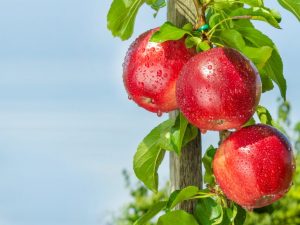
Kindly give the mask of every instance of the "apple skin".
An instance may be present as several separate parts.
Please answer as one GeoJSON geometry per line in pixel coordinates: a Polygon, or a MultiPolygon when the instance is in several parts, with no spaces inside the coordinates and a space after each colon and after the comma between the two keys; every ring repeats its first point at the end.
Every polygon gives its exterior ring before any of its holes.
{"type": "Polygon", "coordinates": [[[218,185],[227,197],[247,209],[259,208],[270,204],[282,197],[289,189],[292,184],[292,180],[295,169],[295,163],[291,146],[287,138],[280,132],[276,129],[270,126],[261,124],[257,124],[243,128],[231,134],[220,146],[215,155],[213,162],[213,171],[218,185]]]}
{"type": "Polygon", "coordinates": [[[239,128],[251,118],[260,99],[262,84],[257,70],[250,60],[234,49],[228,48],[214,48],[198,54],[193,57],[186,63],[182,69],[176,85],[176,94],[178,106],[188,120],[193,124],[202,130],[222,130],[235,128],[239,128]]]}
{"type": "Polygon", "coordinates": [[[177,108],[175,88],[179,73],[184,64],[195,54],[195,51],[185,48],[184,40],[174,41],[167,41],[162,43],[148,42],[154,32],[160,28],[156,28],[148,31],[139,36],[131,45],[127,53],[123,66],[123,81],[129,97],[131,99],[139,105],[149,111],[159,113],[172,111],[177,108]]]}

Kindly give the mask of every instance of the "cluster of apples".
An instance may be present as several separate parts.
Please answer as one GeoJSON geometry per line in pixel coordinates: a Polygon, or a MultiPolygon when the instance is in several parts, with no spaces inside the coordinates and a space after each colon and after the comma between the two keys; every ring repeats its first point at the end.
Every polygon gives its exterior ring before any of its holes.
{"type": "Polygon", "coordinates": [[[128,50],[123,67],[123,79],[129,98],[145,109],[160,115],[164,112],[169,112],[176,109],[180,109],[190,123],[196,126],[201,130],[216,130],[237,129],[219,147],[213,161],[213,170],[217,183],[228,198],[247,208],[259,208],[272,203],[284,195],[291,185],[295,166],[291,145],[287,139],[281,132],[270,126],[258,124],[242,128],[245,123],[252,117],[259,102],[261,93],[261,82],[259,74],[252,62],[239,52],[233,49],[224,47],[214,48],[197,54],[193,49],[187,49],[183,39],[176,41],[168,41],[161,43],[156,43],[149,41],[153,33],[160,29],[157,28],[144,33],[135,40],[128,50]]]}

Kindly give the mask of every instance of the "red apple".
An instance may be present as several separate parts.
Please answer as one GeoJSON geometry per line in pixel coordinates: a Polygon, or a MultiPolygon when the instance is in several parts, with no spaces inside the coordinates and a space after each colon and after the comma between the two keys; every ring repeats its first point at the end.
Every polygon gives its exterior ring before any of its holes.
{"type": "Polygon", "coordinates": [[[267,125],[257,124],[240,129],[232,134],[222,143],[217,151],[213,161],[213,170],[217,183],[227,197],[242,206],[249,209],[254,208],[259,208],[270,204],[283,196],[289,189],[292,183],[292,179],[295,168],[295,163],[291,146],[287,138],[280,132],[276,129],[267,125]]]}
{"type": "Polygon", "coordinates": [[[139,36],[130,47],[127,53],[123,67],[123,78],[124,84],[130,98],[140,106],[152,112],[160,113],[172,111],[177,108],[175,88],[179,73],[182,67],[195,53],[185,47],[184,40],[174,41],[167,41],[162,43],[148,42],[154,32],[158,30],[158,28],[146,32],[139,36]]]}
{"type": "Polygon", "coordinates": [[[261,93],[261,81],[257,70],[250,60],[234,49],[228,48],[213,48],[213,49],[200,53],[190,59],[184,66],[181,71],[179,78],[177,82],[176,91],[177,102],[180,109],[190,122],[201,129],[206,130],[221,130],[241,127],[245,123],[251,118],[259,101],[261,93]]]}

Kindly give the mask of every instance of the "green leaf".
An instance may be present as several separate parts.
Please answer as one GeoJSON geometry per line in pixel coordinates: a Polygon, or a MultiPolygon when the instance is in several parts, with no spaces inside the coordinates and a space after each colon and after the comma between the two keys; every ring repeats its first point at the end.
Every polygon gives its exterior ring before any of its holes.
{"type": "Polygon", "coordinates": [[[149,0],[145,2],[147,3],[147,4],[151,6],[151,8],[155,10],[157,12],[154,15],[155,18],[157,14],[160,9],[166,6],[166,1],[164,0],[149,0]]]}
{"type": "Polygon", "coordinates": [[[176,210],[167,213],[159,218],[158,221],[157,225],[199,225],[193,215],[190,214],[182,210],[176,210]]]}
{"type": "Polygon", "coordinates": [[[262,69],[270,58],[272,54],[273,48],[272,48],[268,46],[263,46],[258,48],[254,47],[245,47],[242,52],[255,64],[258,69],[262,69]]]}
{"type": "Polygon", "coordinates": [[[223,42],[223,43],[229,47],[235,48],[236,49],[240,51],[241,51],[246,47],[245,42],[241,34],[236,30],[231,29],[229,30],[225,30],[221,31],[219,35],[217,35],[223,42]]]}
{"type": "Polygon", "coordinates": [[[234,5],[238,5],[242,6],[243,5],[239,4],[234,0],[213,0],[215,1],[211,1],[210,4],[212,5],[214,9],[219,10],[231,8],[234,5]]]}
{"type": "Polygon", "coordinates": [[[260,70],[260,75],[262,83],[262,92],[266,92],[272,90],[274,87],[273,83],[271,78],[267,76],[265,72],[261,71],[260,70]]]}
{"type": "Polygon", "coordinates": [[[187,34],[192,35],[188,30],[185,30],[177,27],[171,23],[170,22],[166,22],[160,27],[159,31],[155,32],[152,36],[150,40],[150,41],[154,42],[158,42],[161,43],[170,40],[178,40],[182,38],[187,34]]]}
{"type": "Polygon", "coordinates": [[[273,119],[269,111],[264,107],[260,105],[258,107],[257,105],[256,112],[259,119],[262,124],[266,124],[274,127],[280,130],[284,133],[286,133],[284,129],[274,120],[273,119]]]}
{"type": "Polygon", "coordinates": [[[234,4],[238,3],[237,2],[246,4],[253,7],[259,7],[263,6],[263,4],[262,0],[238,0],[240,1],[232,0],[216,0],[212,2],[214,3],[212,4],[217,5],[218,9],[225,8],[226,8],[231,5],[234,4]]]}
{"type": "Polygon", "coordinates": [[[182,28],[184,30],[191,32],[193,31],[193,24],[189,23],[185,24],[182,28]]]}
{"type": "Polygon", "coordinates": [[[153,191],[157,191],[158,187],[158,176],[157,172],[158,168],[162,161],[164,157],[165,151],[160,145],[163,140],[168,137],[171,128],[174,124],[174,120],[169,119],[159,125],[150,132],[143,140],[139,145],[136,153],[134,157],[134,170],[136,175],[149,189],[153,191]]]}
{"type": "MultiPolygon", "coordinates": [[[[270,38],[258,30],[254,28],[249,28],[243,27],[245,28],[238,28],[238,31],[243,35],[244,39],[254,47],[257,47],[268,46],[274,49],[273,50],[271,56],[267,62],[264,68],[260,73],[271,78],[278,86],[280,90],[282,98],[285,100],[286,98],[286,81],[283,75],[283,65],[282,60],[275,45],[270,38]]],[[[270,84],[266,87],[270,88],[270,84]]]]}
{"type": "Polygon", "coordinates": [[[232,30],[224,30],[219,33],[218,38],[222,40],[224,44],[230,47],[234,48],[238,50],[248,57],[256,66],[259,69],[263,68],[271,56],[273,50],[270,46],[252,47],[246,46],[245,40],[244,39],[242,35],[236,30],[230,29],[232,30]]]}
{"type": "Polygon", "coordinates": [[[196,47],[197,52],[203,51],[207,51],[207,50],[211,49],[211,48],[210,44],[206,41],[203,41],[199,43],[198,44],[196,47]]]}
{"type": "Polygon", "coordinates": [[[198,44],[202,42],[202,39],[200,37],[196,37],[192,36],[191,37],[187,37],[185,40],[185,44],[187,48],[193,48],[193,47],[198,45],[198,44]]]}
{"type": "Polygon", "coordinates": [[[207,41],[205,39],[204,42],[201,38],[193,36],[194,37],[187,37],[185,41],[185,44],[187,48],[191,48],[195,46],[196,46],[196,48],[197,52],[209,50],[211,47],[207,41]]]}
{"type": "Polygon", "coordinates": [[[166,206],[167,202],[168,201],[162,201],[155,204],[141,217],[136,221],[135,222],[133,225],[144,225],[148,224],[148,220],[149,221],[153,218],[166,206]]]}
{"type": "Polygon", "coordinates": [[[234,225],[243,225],[246,219],[246,210],[242,208],[242,207],[234,203],[234,211],[236,211],[236,214],[234,220],[234,225]]]}
{"type": "Polygon", "coordinates": [[[259,20],[264,21],[277,28],[281,28],[280,27],[277,21],[274,17],[271,12],[267,10],[259,7],[255,7],[251,8],[240,8],[235,10],[230,13],[230,16],[234,17],[237,16],[251,16],[251,19],[255,20],[259,20]]]}
{"type": "Polygon", "coordinates": [[[153,129],[143,140],[139,145],[136,153],[134,157],[134,170],[137,177],[139,179],[152,191],[157,191],[158,185],[158,176],[157,172],[160,165],[164,157],[165,150],[175,151],[176,153],[180,154],[183,146],[184,146],[196,137],[198,133],[198,129],[192,125],[188,123],[188,122],[182,113],[177,116],[176,120],[170,119],[162,123],[153,129]]]}
{"type": "Polygon", "coordinates": [[[197,220],[200,225],[209,225],[220,224],[220,223],[223,219],[223,211],[221,205],[216,202],[217,201],[212,198],[206,198],[202,199],[199,199],[198,203],[197,203],[195,212],[195,216],[197,220]]]}
{"type": "Polygon", "coordinates": [[[300,0],[278,0],[278,1],[282,7],[283,7],[293,13],[300,22],[300,0]]]}
{"type": "Polygon", "coordinates": [[[121,38],[122,40],[126,40],[130,38],[133,32],[135,20],[138,11],[140,7],[144,4],[145,0],[113,0],[109,11],[107,17],[107,28],[112,32],[113,36],[117,36],[121,38]]]}
{"type": "Polygon", "coordinates": [[[256,124],[256,122],[254,118],[252,117],[242,126],[245,127],[256,124]]]}
{"type": "Polygon", "coordinates": [[[241,0],[239,1],[250,6],[254,7],[258,7],[263,6],[263,1],[261,0],[241,0]]]}
{"type": "Polygon", "coordinates": [[[180,113],[177,117],[175,123],[171,128],[169,133],[166,133],[165,138],[161,139],[161,147],[166,150],[175,151],[179,156],[181,153],[182,147],[184,146],[196,137],[198,133],[198,129],[194,126],[188,123],[187,119],[184,117],[182,113],[180,113]]]}
{"type": "Polygon", "coordinates": [[[191,199],[194,196],[199,192],[199,188],[195,186],[189,186],[181,190],[174,191],[170,196],[169,200],[166,207],[171,209],[175,207],[175,206],[183,201],[191,199]]]}
{"type": "Polygon", "coordinates": [[[214,186],[215,184],[215,179],[213,174],[212,163],[214,156],[216,152],[216,148],[215,148],[211,145],[206,151],[202,159],[203,164],[205,168],[204,181],[204,183],[206,183],[210,185],[210,186],[214,186]]]}

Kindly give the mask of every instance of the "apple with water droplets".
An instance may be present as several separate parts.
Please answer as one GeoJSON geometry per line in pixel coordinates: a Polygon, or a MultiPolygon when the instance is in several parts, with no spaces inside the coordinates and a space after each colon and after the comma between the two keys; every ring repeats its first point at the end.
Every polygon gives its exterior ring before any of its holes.
{"type": "Polygon", "coordinates": [[[270,126],[261,124],[257,124],[243,128],[233,133],[221,144],[214,157],[213,164],[213,171],[218,185],[227,197],[240,205],[248,209],[259,208],[270,204],[282,197],[289,189],[292,183],[292,179],[295,168],[295,163],[291,146],[287,138],[278,130],[270,126]]]}
{"type": "Polygon", "coordinates": [[[154,32],[160,28],[156,28],[146,32],[141,35],[133,42],[128,51],[123,66],[123,81],[129,97],[131,99],[139,105],[149,111],[159,113],[172,111],[177,108],[175,88],[179,73],[184,64],[195,54],[195,51],[186,48],[183,39],[176,41],[168,41],[161,43],[157,43],[149,41],[154,32]]]}
{"type": "Polygon", "coordinates": [[[194,56],[185,64],[180,73],[176,87],[176,94],[178,106],[188,120],[193,124],[203,130],[222,130],[235,128],[239,128],[249,120],[254,113],[259,101],[261,93],[261,82],[259,74],[253,63],[238,51],[230,48],[214,48],[207,51],[202,52],[194,56]]]}

